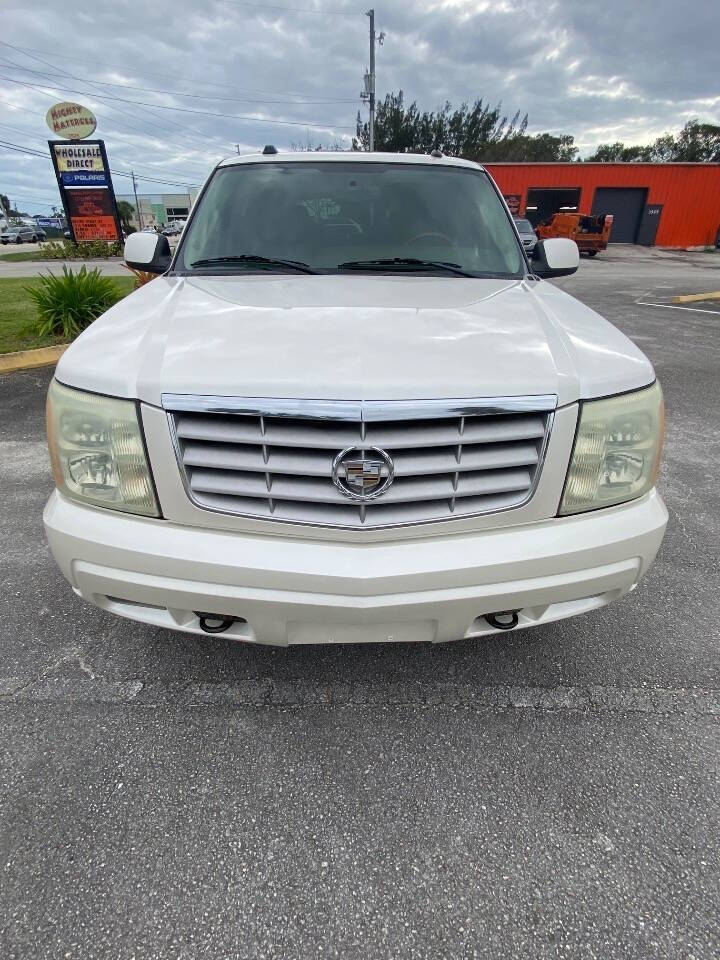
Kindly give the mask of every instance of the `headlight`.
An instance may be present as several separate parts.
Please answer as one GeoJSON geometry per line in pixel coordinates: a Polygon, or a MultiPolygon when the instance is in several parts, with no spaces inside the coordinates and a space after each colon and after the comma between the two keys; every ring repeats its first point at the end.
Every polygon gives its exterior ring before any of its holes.
{"type": "Polygon", "coordinates": [[[664,434],[664,409],[662,392],[657,381],[651,387],[638,391],[582,404],[575,442],[559,514],[571,514],[617,504],[640,497],[654,486],[659,466],[664,434]]]}
{"type": "Polygon", "coordinates": [[[56,485],[69,498],[84,503],[147,516],[159,516],[135,402],[107,397],[68,388],[53,380],[48,393],[47,410],[48,443],[56,485]]]}

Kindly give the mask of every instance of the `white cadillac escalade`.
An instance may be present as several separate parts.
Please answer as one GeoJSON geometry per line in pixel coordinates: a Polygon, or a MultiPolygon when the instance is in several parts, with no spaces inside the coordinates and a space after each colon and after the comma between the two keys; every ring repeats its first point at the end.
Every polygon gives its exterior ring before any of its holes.
{"type": "Polygon", "coordinates": [[[572,273],[579,263],[576,244],[560,238],[539,242],[529,262],[497,186],[479,165],[441,156],[279,152],[269,146],[260,154],[221,161],[208,179],[173,256],[164,236],[133,234],[125,246],[128,264],[161,275],[107,312],[73,343],[59,363],[48,396],[49,447],[57,486],[43,515],[54,558],[77,594],[108,611],[157,626],[272,644],[359,641],[444,641],[544,623],[598,608],[634,589],[651,564],[664,534],[668,514],[655,488],[663,437],[663,396],[648,358],[610,323],[542,278],[572,273]]]}

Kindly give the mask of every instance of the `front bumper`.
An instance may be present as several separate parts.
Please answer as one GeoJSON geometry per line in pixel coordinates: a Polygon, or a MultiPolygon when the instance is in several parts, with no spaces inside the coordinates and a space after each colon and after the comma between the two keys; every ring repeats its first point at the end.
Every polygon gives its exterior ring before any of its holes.
{"type": "Polygon", "coordinates": [[[145,623],[201,634],[197,611],[240,618],[223,635],[253,642],[279,644],[322,642],[444,641],[494,632],[483,614],[508,610],[519,610],[519,626],[530,626],[568,617],[603,605],[632,590],[653,561],[665,531],[668,513],[655,490],[635,502],[595,512],[498,529],[402,542],[346,543],[252,535],[195,528],[80,506],[54,492],[45,508],[44,521],[50,547],[63,573],[79,595],[102,608],[145,623]]]}

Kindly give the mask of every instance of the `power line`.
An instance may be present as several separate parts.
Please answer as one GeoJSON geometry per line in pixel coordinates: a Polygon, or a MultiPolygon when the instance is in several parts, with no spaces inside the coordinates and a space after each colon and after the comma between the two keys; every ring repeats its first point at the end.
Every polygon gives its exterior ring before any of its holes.
{"type": "MultiPolygon", "coordinates": [[[[187,141],[188,131],[195,134],[203,143],[204,146],[208,139],[216,140],[219,138],[213,137],[208,137],[205,133],[201,133],[197,131],[193,131],[193,127],[184,126],[167,117],[163,119],[151,111],[146,111],[157,121],[159,121],[162,126],[166,126],[169,124],[182,130],[184,136],[187,141]]],[[[149,123],[149,121],[137,117],[133,114],[119,107],[108,105],[108,109],[117,111],[116,112],[128,117],[133,121],[133,125],[137,128],[137,122],[139,119],[141,123],[149,123]]],[[[33,56],[32,54],[22,54],[25,56],[33,60],[37,60],[45,65],[55,69],[54,64],[42,59],[42,57],[33,56]]],[[[3,60],[20,70],[27,70],[29,69],[3,56],[3,60]]],[[[18,50],[20,49],[3,40],[0,40],[0,42],[3,46],[8,47],[12,50],[18,50]]],[[[80,79],[64,70],[62,72],[71,79],[80,79]]],[[[128,127],[128,124],[118,120],[113,121],[120,124],[121,126],[128,127]]],[[[31,88],[41,93],[42,91],[37,90],[36,86],[31,88]]],[[[91,86],[93,86],[92,81],[89,81],[91,86]]],[[[40,71],[32,71],[36,73],[40,71]]],[[[49,76],[47,73],[45,76],[49,76]]]]}
{"type": "MultiPolygon", "coordinates": [[[[47,154],[30,147],[16,144],[6,141],[0,140],[0,148],[1,148],[28,155],[47,159],[47,154]]],[[[156,183],[163,185],[176,186],[181,187],[186,190],[188,189],[188,181],[183,183],[167,179],[161,179],[140,174],[136,176],[138,180],[156,183]]],[[[120,176],[132,179],[132,173],[110,169],[109,172],[114,176],[120,176]]],[[[191,184],[191,178],[188,178],[191,184]]]]}
{"type": "MultiPolygon", "coordinates": [[[[88,58],[72,56],[54,51],[46,51],[35,48],[24,48],[12,45],[2,41],[6,45],[17,51],[28,55],[32,53],[42,53],[53,58],[104,67],[106,69],[112,69],[119,70],[124,72],[128,70],[128,64],[119,64],[88,58]]],[[[296,91],[288,91],[268,90],[264,88],[241,88],[234,85],[193,80],[193,88],[210,87],[238,92],[265,93],[274,96],[298,96],[310,102],[314,99],[323,99],[311,94],[300,93],[296,91]]],[[[157,78],[158,74],[144,70],[139,71],[133,67],[133,75],[157,78]]],[[[187,76],[163,71],[162,78],[173,77],[180,80],[187,80],[187,76]]]]}
{"type": "Polygon", "coordinates": [[[20,199],[25,202],[42,203],[47,203],[54,204],[59,200],[59,196],[54,198],[29,196],[21,193],[13,189],[11,192],[14,198],[20,199]]]}
{"type": "MultiPolygon", "coordinates": [[[[46,138],[36,135],[35,132],[29,131],[25,128],[21,128],[10,124],[0,123],[0,126],[23,134],[43,143],[46,143],[46,138]]],[[[211,164],[206,164],[201,161],[185,161],[196,163],[203,166],[204,171],[203,178],[211,164]]],[[[187,179],[192,181],[196,174],[189,174],[188,172],[187,179]]],[[[174,176],[181,176],[184,174],[174,174],[174,176]]],[[[158,171],[152,171],[156,173],[158,171]]]]}
{"type": "MultiPolygon", "coordinates": [[[[126,123],[113,117],[109,118],[109,122],[114,125],[119,125],[128,129],[129,129],[134,136],[140,137],[150,138],[156,134],[137,128],[131,127],[126,123]]],[[[58,99],[59,94],[50,94],[33,84],[23,84],[50,101],[53,101],[58,99]]],[[[190,139],[191,138],[187,138],[182,143],[173,141],[172,136],[173,135],[163,134],[164,139],[169,143],[177,146],[181,145],[183,149],[187,149],[190,139]]],[[[36,113],[33,111],[27,110],[27,108],[20,107],[13,105],[8,101],[3,100],[0,98],[5,103],[15,107],[15,109],[20,109],[30,113],[36,113]]],[[[107,106],[108,109],[113,109],[118,110],[119,108],[103,104],[103,106],[107,106]]],[[[207,148],[207,142],[203,141],[203,148],[207,148]]],[[[118,136],[122,138],[122,134],[115,134],[118,136]]],[[[218,139],[213,137],[204,139],[218,139]]],[[[13,82],[19,83],[19,81],[10,80],[13,82]]],[[[226,146],[224,142],[222,146],[226,146]]]]}
{"type": "Polygon", "coordinates": [[[354,11],[344,11],[328,9],[304,8],[288,7],[263,3],[247,2],[247,0],[218,0],[218,2],[223,2],[235,6],[239,6],[279,11],[297,14],[303,14],[307,13],[311,14],[350,17],[354,18],[360,15],[354,11]]]}
{"type": "MultiPolygon", "coordinates": [[[[25,127],[21,127],[11,124],[0,122],[0,127],[20,133],[33,139],[45,143],[48,137],[38,134],[36,130],[32,130],[25,127]]],[[[207,170],[209,163],[202,160],[194,160],[190,158],[185,158],[183,162],[187,164],[202,166],[204,170],[207,170]]],[[[113,139],[126,140],[130,139],[125,135],[114,132],[113,139]]],[[[7,102],[1,100],[0,98],[0,102],[7,102]]]]}
{"type": "MultiPolygon", "coordinates": [[[[45,136],[39,135],[37,131],[7,123],[0,122],[0,127],[20,133],[33,139],[45,143],[48,138],[45,136]]],[[[201,160],[193,160],[185,157],[184,163],[202,165],[205,170],[208,164],[201,160]]],[[[113,139],[126,140],[129,138],[123,134],[113,133],[113,139]]]]}
{"type": "Polygon", "coordinates": [[[187,92],[146,87],[100,80],[90,80],[86,78],[74,76],[66,73],[54,74],[22,66],[4,58],[0,58],[9,64],[28,73],[46,77],[61,76],[71,77],[81,82],[90,83],[94,86],[108,86],[125,90],[132,90],[176,97],[227,102],[319,106],[337,104],[357,103],[357,98],[329,98],[312,100],[301,98],[273,100],[256,97],[233,97],[219,96],[215,94],[200,94],[187,92]]]}
{"type": "MultiPolygon", "coordinates": [[[[312,127],[318,129],[341,130],[351,130],[355,127],[324,122],[279,120],[272,118],[265,118],[243,115],[234,115],[222,113],[212,113],[187,107],[152,104],[106,94],[93,94],[96,99],[116,101],[137,106],[153,107],[159,109],[205,116],[237,120],[247,122],[299,127],[312,127]]],[[[23,86],[33,88],[32,84],[9,77],[0,75],[0,79],[23,86]]],[[[59,85],[52,84],[55,89],[68,93],[83,95],[83,91],[63,87],[59,85]]]]}
{"type": "MultiPolygon", "coordinates": [[[[180,124],[169,118],[162,118],[149,109],[147,112],[164,126],[169,124],[182,130],[184,136],[187,140],[188,131],[195,134],[204,144],[210,139],[220,142],[219,138],[194,130],[186,125],[180,124]]],[[[54,65],[40,57],[30,54],[25,53],[19,48],[4,41],[0,41],[2,45],[17,51],[30,58],[36,60],[49,66],[54,70],[58,70],[54,65]]],[[[135,126],[138,120],[142,123],[146,123],[150,122],[137,117],[133,114],[129,113],[121,108],[111,105],[107,105],[108,109],[112,109],[125,116],[130,117],[135,126]]],[[[29,72],[40,72],[38,71],[31,71],[27,68],[17,63],[6,58],[1,58],[5,62],[18,69],[29,72]]],[[[71,79],[76,79],[82,82],[82,78],[78,78],[66,71],[60,71],[71,79]]],[[[27,84],[37,92],[43,93],[37,87],[27,84]]],[[[114,122],[127,127],[127,123],[116,120],[114,122]]],[[[91,86],[95,85],[91,81],[87,81],[91,86]]],[[[48,74],[43,74],[46,76],[53,76],[48,74]]],[[[21,82],[15,80],[10,82],[21,82]]],[[[223,143],[223,147],[228,145],[223,143]]],[[[63,89],[58,86],[57,89],[63,89]]]]}

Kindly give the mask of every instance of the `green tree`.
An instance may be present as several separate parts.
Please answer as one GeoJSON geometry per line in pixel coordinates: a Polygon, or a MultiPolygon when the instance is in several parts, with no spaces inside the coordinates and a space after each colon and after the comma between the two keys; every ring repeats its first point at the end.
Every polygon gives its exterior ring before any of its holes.
{"type": "Polygon", "coordinates": [[[720,162],[720,126],[701,122],[697,119],[692,119],[686,123],[677,135],[667,133],[656,139],[652,145],[627,146],[621,142],[609,144],[600,144],[594,153],[586,160],[595,162],[720,162]]]}
{"type": "Polygon", "coordinates": [[[576,158],[579,149],[574,145],[574,137],[570,135],[553,135],[546,132],[534,135],[518,134],[485,145],[477,156],[467,157],[482,162],[573,162],[576,158]]]}
{"type": "Polygon", "coordinates": [[[587,162],[648,162],[654,160],[654,146],[627,146],[617,140],[614,144],[600,144],[595,153],[587,158],[587,162]]]}
{"type": "Polygon", "coordinates": [[[130,232],[132,228],[131,221],[135,213],[135,208],[130,202],[121,200],[117,202],[118,215],[120,219],[121,225],[125,233],[130,232]]]}
{"type": "MultiPolygon", "coordinates": [[[[402,90],[398,94],[390,93],[377,104],[375,127],[375,149],[381,151],[407,153],[428,153],[435,148],[451,156],[475,157],[489,144],[495,144],[524,134],[527,124],[527,115],[521,118],[519,111],[509,120],[502,112],[501,104],[491,107],[478,98],[472,105],[465,103],[454,109],[448,101],[438,111],[420,111],[415,101],[406,107],[402,90]]],[[[367,150],[369,145],[369,129],[358,113],[353,150],[367,150]]]]}
{"type": "Polygon", "coordinates": [[[675,148],[673,160],[687,162],[720,162],[720,126],[707,123],[701,123],[697,118],[687,122],[675,140],[675,148]]]}
{"type": "MultiPolygon", "coordinates": [[[[532,135],[526,133],[528,117],[518,112],[510,118],[503,114],[501,103],[493,107],[479,99],[470,105],[464,102],[456,109],[448,102],[438,111],[420,111],[415,100],[406,107],[403,92],[389,94],[377,105],[375,129],[375,148],[381,151],[423,153],[438,149],[446,154],[482,162],[502,161],[531,162],[574,161],[578,152],[573,136],[544,133],[532,135]]],[[[369,143],[369,127],[358,114],[353,150],[367,150],[369,143]]]]}

